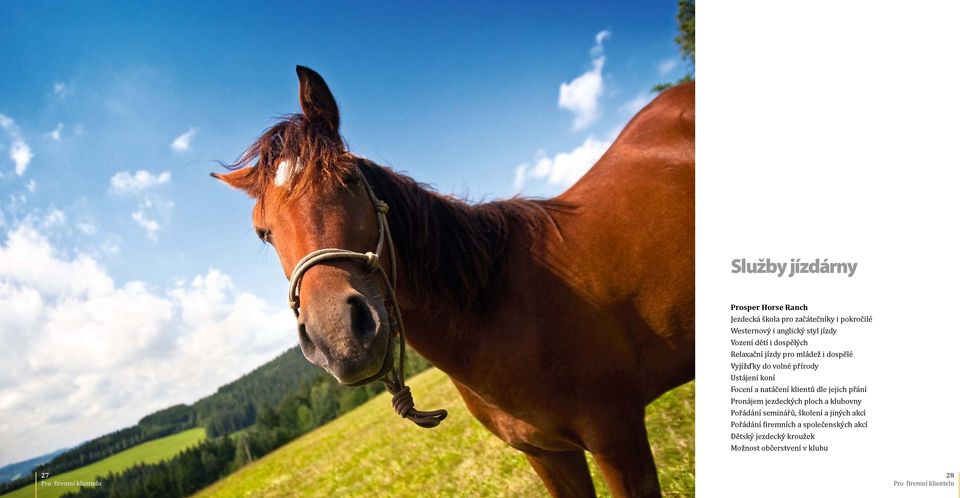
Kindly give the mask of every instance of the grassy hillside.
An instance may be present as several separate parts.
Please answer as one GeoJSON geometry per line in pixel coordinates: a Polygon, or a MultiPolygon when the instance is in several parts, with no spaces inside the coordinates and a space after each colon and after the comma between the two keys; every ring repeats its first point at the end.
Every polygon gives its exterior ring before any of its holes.
{"type": "MultiPolygon", "coordinates": [[[[450,417],[436,429],[422,430],[394,415],[385,393],[349,413],[297,439],[200,492],[198,497],[318,496],[374,497],[385,496],[548,496],[539,480],[520,453],[510,448],[487,431],[468,413],[454,387],[441,372],[433,368],[409,381],[419,406],[428,409],[443,407],[450,411],[450,417]]],[[[660,471],[660,479],[665,496],[694,496],[694,384],[690,383],[663,396],[648,409],[648,425],[660,471]]],[[[600,496],[609,496],[592,460],[591,468],[600,496]]]]}
{"type": "MultiPolygon", "coordinates": [[[[73,481],[77,480],[92,481],[98,476],[104,476],[111,471],[115,473],[130,467],[137,463],[153,463],[168,459],[174,456],[182,450],[195,444],[204,439],[205,435],[204,429],[197,428],[188,430],[162,438],[143,443],[89,465],[72,470],[59,475],[52,475],[47,481],[73,481]]],[[[60,487],[51,486],[39,488],[39,496],[46,498],[58,497],[70,491],[76,491],[78,487],[60,487]]],[[[1,496],[0,498],[29,498],[34,496],[34,488],[32,484],[1,496]]]]}

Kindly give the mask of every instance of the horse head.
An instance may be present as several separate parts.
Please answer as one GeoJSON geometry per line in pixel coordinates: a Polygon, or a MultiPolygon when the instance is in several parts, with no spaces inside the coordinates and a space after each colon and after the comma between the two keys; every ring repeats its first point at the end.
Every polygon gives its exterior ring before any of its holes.
{"type": "Polygon", "coordinates": [[[381,378],[392,364],[392,324],[387,310],[390,286],[386,271],[394,263],[387,255],[380,261],[385,216],[378,214],[377,200],[360,170],[360,162],[348,152],[339,132],[339,112],[334,97],[322,77],[311,69],[297,66],[302,113],[285,117],[261,135],[231,168],[232,173],[212,175],[256,199],[253,211],[253,225],[259,238],[274,247],[288,280],[292,276],[291,305],[298,317],[299,342],[306,359],[330,372],[341,384],[358,385],[381,378]],[[333,257],[297,270],[298,265],[308,256],[324,248],[328,251],[339,250],[348,257],[333,257]]]}

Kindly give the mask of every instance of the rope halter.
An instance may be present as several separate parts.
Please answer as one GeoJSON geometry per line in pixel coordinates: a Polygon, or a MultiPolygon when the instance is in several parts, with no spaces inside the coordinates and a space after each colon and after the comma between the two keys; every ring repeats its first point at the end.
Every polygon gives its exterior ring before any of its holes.
{"type": "Polygon", "coordinates": [[[298,321],[299,326],[304,326],[300,317],[300,287],[305,273],[311,268],[320,264],[327,264],[334,259],[355,259],[363,262],[368,270],[377,274],[380,279],[390,303],[388,313],[392,311],[392,328],[399,337],[399,359],[395,368],[391,357],[384,360],[389,362],[386,370],[379,379],[393,396],[392,403],[394,409],[401,417],[406,418],[423,428],[436,427],[447,415],[447,410],[421,411],[416,409],[410,389],[404,384],[405,334],[402,318],[396,296],[397,270],[394,245],[387,220],[388,205],[377,197],[362,171],[357,170],[376,213],[378,228],[378,241],[374,252],[361,253],[337,248],[325,248],[308,253],[296,265],[291,274],[288,292],[288,303],[298,321]],[[389,276],[380,263],[384,248],[388,251],[391,265],[389,276]]]}

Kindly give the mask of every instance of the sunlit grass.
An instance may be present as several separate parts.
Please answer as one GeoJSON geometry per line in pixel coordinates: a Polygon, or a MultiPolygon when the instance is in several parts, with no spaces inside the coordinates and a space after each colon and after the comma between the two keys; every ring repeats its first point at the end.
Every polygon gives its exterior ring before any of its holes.
{"type": "MultiPolygon", "coordinates": [[[[284,496],[318,497],[443,496],[548,496],[542,484],[522,455],[492,435],[469,414],[454,387],[442,372],[432,368],[409,382],[417,398],[417,406],[426,409],[441,407],[449,409],[450,417],[437,428],[428,430],[420,429],[394,415],[386,395],[381,395],[342,417],[295,440],[202,491],[197,496],[284,496]]],[[[694,384],[690,383],[666,394],[648,408],[648,427],[659,469],[664,496],[694,496],[694,384]]],[[[591,459],[591,471],[600,496],[610,496],[591,459]]]]}

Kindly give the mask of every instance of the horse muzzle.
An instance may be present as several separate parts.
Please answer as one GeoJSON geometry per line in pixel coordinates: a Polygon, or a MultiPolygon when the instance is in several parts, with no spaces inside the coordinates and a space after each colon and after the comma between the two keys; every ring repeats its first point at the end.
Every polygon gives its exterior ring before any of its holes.
{"type": "Polygon", "coordinates": [[[392,363],[389,321],[382,306],[375,305],[358,293],[349,293],[346,297],[334,302],[327,302],[320,306],[310,308],[320,313],[306,311],[300,315],[298,321],[298,339],[305,358],[326,370],[344,385],[361,385],[381,378],[392,363]]]}

